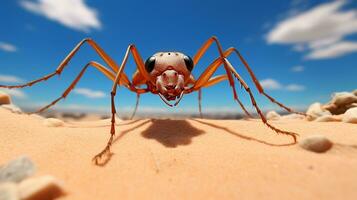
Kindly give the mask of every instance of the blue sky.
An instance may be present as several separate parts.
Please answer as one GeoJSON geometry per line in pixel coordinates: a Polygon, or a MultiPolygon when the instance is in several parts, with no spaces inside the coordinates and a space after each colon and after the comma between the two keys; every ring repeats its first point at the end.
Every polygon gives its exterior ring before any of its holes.
{"type": "MultiPolygon", "coordinates": [[[[1,3],[0,14],[0,84],[16,84],[34,79],[54,71],[57,66],[80,40],[86,37],[91,37],[115,60],[120,63],[129,44],[135,43],[144,59],[158,51],[180,51],[193,56],[204,41],[214,34],[218,37],[225,49],[231,46],[238,48],[249,63],[268,93],[287,105],[298,108],[303,108],[316,101],[327,102],[332,92],[356,90],[357,58],[357,3],[352,1],[313,1],[309,0],[275,1],[266,1],[208,0],[203,2],[196,0],[147,1],[43,0],[6,0],[1,3]]],[[[80,50],[60,77],[56,77],[44,83],[25,89],[11,91],[15,103],[23,107],[32,107],[45,104],[60,96],[85,64],[92,60],[105,63],[86,45],[80,50]]],[[[94,69],[89,69],[76,88],[64,102],[60,103],[57,108],[109,111],[109,96],[112,83],[94,69]]],[[[240,111],[239,106],[233,101],[232,94],[227,82],[223,82],[215,86],[203,90],[203,105],[205,111],[240,111]]],[[[178,108],[167,108],[157,95],[146,94],[142,97],[139,111],[162,110],[168,112],[197,111],[197,94],[193,93],[184,97],[178,108]]],[[[255,93],[259,104],[266,110],[276,108],[263,97],[258,94],[249,76],[236,56],[231,56],[230,60],[255,93]]],[[[122,111],[129,110],[135,105],[135,95],[121,87],[117,96],[117,104],[122,111]]],[[[200,75],[208,64],[218,56],[216,48],[211,48],[195,68],[193,73],[196,77],[200,75]]],[[[244,90],[238,89],[240,99],[251,109],[250,101],[244,90]]],[[[130,60],[125,72],[131,77],[135,69],[134,63],[130,60]]],[[[220,69],[216,74],[224,74],[220,69]]]]}

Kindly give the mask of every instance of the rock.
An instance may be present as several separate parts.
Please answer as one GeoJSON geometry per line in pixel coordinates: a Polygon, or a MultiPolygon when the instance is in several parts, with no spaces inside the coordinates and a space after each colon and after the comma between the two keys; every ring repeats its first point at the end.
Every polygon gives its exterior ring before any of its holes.
{"type": "Polygon", "coordinates": [[[354,103],[357,103],[357,95],[356,97],[353,93],[345,92],[340,92],[333,94],[333,95],[332,99],[330,103],[334,104],[338,106],[354,103]]]}
{"type": "Polygon", "coordinates": [[[22,112],[22,110],[18,107],[13,104],[4,104],[6,105],[2,105],[0,106],[8,110],[9,110],[14,113],[19,114],[23,113],[22,112]]]}
{"type": "Polygon", "coordinates": [[[300,147],[301,147],[307,150],[319,153],[325,152],[329,150],[333,145],[333,143],[324,136],[322,135],[312,135],[302,139],[299,143],[300,147]]]}
{"type": "Polygon", "coordinates": [[[12,161],[11,161],[5,165],[0,167],[0,183],[5,182],[19,182],[35,173],[35,167],[33,163],[29,158],[25,156],[22,156],[18,158],[12,161]]]}
{"type": "Polygon", "coordinates": [[[281,116],[281,119],[301,119],[299,120],[305,119],[305,116],[303,115],[293,113],[291,114],[281,116]]]}
{"type": "Polygon", "coordinates": [[[355,107],[357,107],[357,103],[352,103],[350,104],[342,105],[338,106],[334,104],[328,104],[323,106],[323,109],[330,111],[332,114],[337,115],[345,113],[348,109],[355,107]]]}
{"type": "Polygon", "coordinates": [[[44,176],[35,178],[30,178],[25,180],[20,183],[18,187],[19,195],[20,196],[22,200],[51,200],[65,195],[66,193],[62,182],[51,176],[47,175],[48,176],[44,176]]]}
{"type": "MultiPolygon", "coordinates": [[[[315,103],[310,106],[307,112],[310,116],[307,118],[310,122],[311,121],[321,116],[330,115],[338,115],[343,114],[348,110],[352,108],[357,107],[357,90],[352,91],[354,92],[338,92],[333,94],[332,97],[331,101],[325,105],[322,105],[318,103],[315,103]],[[325,112],[328,111],[329,113],[325,112]]],[[[321,119],[322,121],[327,120],[334,120],[333,118],[325,117],[320,119],[319,118],[319,122],[321,119]]]]}
{"type": "Polygon", "coordinates": [[[357,96],[357,89],[352,92],[355,96],[357,96]]]}
{"type": "Polygon", "coordinates": [[[327,110],[331,112],[332,113],[341,112],[343,112],[338,110],[340,109],[337,105],[330,103],[329,104],[323,105],[322,104],[322,109],[325,110],[327,110]]]}
{"type": "Polygon", "coordinates": [[[357,107],[349,109],[348,109],[344,115],[343,116],[342,121],[348,123],[357,123],[357,107]]]}
{"type": "Polygon", "coordinates": [[[49,119],[45,119],[43,123],[45,126],[52,127],[59,127],[64,125],[64,122],[61,120],[54,118],[47,118],[49,119]]]}
{"type": "Polygon", "coordinates": [[[16,184],[15,183],[7,182],[8,183],[4,183],[0,184],[0,200],[19,200],[18,189],[16,184]]]}
{"type": "Polygon", "coordinates": [[[342,121],[342,117],[339,115],[324,115],[326,116],[321,116],[315,119],[314,121],[319,122],[335,122],[342,121]]]}
{"type": "Polygon", "coordinates": [[[311,105],[310,106],[307,111],[306,113],[308,116],[307,115],[307,120],[311,121],[321,116],[330,115],[332,114],[328,111],[323,109],[322,105],[320,103],[316,102],[311,105]]]}
{"type": "Polygon", "coordinates": [[[357,107],[357,103],[354,103],[350,104],[350,105],[348,109],[352,108],[357,107]]]}
{"type": "Polygon", "coordinates": [[[7,94],[3,92],[0,91],[0,105],[9,104],[11,104],[11,97],[7,94]]]}
{"type": "Polygon", "coordinates": [[[279,120],[281,116],[275,111],[269,111],[266,115],[267,120],[279,120]]]}
{"type": "Polygon", "coordinates": [[[327,104],[323,106],[323,109],[330,111],[333,115],[341,114],[345,113],[347,110],[353,107],[356,107],[357,101],[357,96],[353,93],[356,92],[357,92],[357,90],[350,93],[351,92],[342,92],[334,93],[330,102],[327,104]]]}

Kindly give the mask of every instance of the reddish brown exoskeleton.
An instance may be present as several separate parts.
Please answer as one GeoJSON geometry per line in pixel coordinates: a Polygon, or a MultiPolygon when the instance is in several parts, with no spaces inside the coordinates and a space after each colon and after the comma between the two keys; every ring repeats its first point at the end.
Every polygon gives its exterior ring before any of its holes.
{"type": "Polygon", "coordinates": [[[268,122],[256,103],[255,99],[249,87],[232,65],[227,58],[233,53],[235,53],[248,71],[254,83],[260,94],[266,96],[269,100],[290,112],[305,115],[304,113],[296,112],[280,103],[264,92],[263,88],[247,63],[238,50],[232,47],[224,51],[216,37],[213,36],[205,42],[193,58],[179,52],[159,52],[150,57],[144,63],[137,49],[134,45],[129,45],[121,65],[117,65],[92,39],[84,39],[74,48],[53,73],[47,75],[41,78],[22,85],[16,85],[12,86],[0,85],[0,87],[7,88],[21,88],[34,85],[39,82],[44,81],[56,75],[60,75],[71,59],[85,42],[93,48],[109,67],[108,68],[96,62],[92,61],[85,65],[76,78],[60,97],[48,105],[36,111],[41,112],[47,109],[66,97],[76,85],[88,67],[93,66],[101,72],[108,78],[113,81],[113,86],[111,92],[111,111],[112,115],[111,122],[110,138],[105,148],[92,159],[97,164],[103,155],[109,153],[115,133],[115,117],[116,111],[114,101],[118,85],[126,87],[131,91],[137,93],[137,100],[134,115],[138,105],[140,94],[147,93],[157,94],[168,106],[176,106],[180,101],[184,95],[197,91],[199,92],[199,110],[201,115],[201,90],[202,88],[211,86],[228,79],[229,83],[232,88],[234,98],[242,108],[246,115],[251,116],[242,103],[238,98],[235,87],[234,78],[241,84],[249,95],[252,103],[262,121],[270,128],[278,133],[289,135],[296,141],[297,134],[292,132],[282,130],[275,127],[268,122]],[[201,58],[212,44],[216,44],[219,52],[218,56],[196,80],[191,73],[191,72],[201,58]],[[132,81],[129,80],[128,76],[123,72],[130,53],[132,54],[136,64],[137,69],[133,76],[132,81]],[[212,77],[219,67],[224,67],[226,74],[212,77]],[[146,85],[145,89],[140,86],[146,85]]]}

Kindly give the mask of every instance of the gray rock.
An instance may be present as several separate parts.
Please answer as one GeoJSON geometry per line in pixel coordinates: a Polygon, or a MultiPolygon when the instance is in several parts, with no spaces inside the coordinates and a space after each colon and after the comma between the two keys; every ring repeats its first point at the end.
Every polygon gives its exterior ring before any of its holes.
{"type": "Polygon", "coordinates": [[[333,143],[324,136],[322,135],[312,135],[302,139],[299,143],[300,147],[301,147],[307,150],[319,153],[325,152],[329,150],[333,145],[333,143]]]}
{"type": "Polygon", "coordinates": [[[343,117],[342,121],[348,123],[357,123],[357,107],[353,108],[351,108],[348,110],[346,112],[343,116],[343,117]]]}
{"type": "Polygon", "coordinates": [[[4,183],[0,184],[0,200],[19,200],[18,189],[17,190],[17,185],[14,183],[6,182],[8,183],[4,183]]]}
{"type": "Polygon", "coordinates": [[[0,167],[0,183],[7,182],[19,182],[35,173],[35,167],[33,163],[29,158],[25,156],[22,156],[18,158],[12,161],[11,161],[5,165],[0,167]]]}
{"type": "Polygon", "coordinates": [[[62,182],[51,176],[47,175],[48,176],[44,176],[35,178],[30,178],[23,181],[19,184],[19,194],[22,200],[51,200],[65,195],[66,193],[62,182]]]}

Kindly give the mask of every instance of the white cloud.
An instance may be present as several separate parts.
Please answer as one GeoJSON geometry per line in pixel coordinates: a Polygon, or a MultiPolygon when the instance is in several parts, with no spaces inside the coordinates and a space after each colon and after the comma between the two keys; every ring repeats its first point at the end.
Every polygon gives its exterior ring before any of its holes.
{"type": "Polygon", "coordinates": [[[63,25],[76,30],[87,32],[91,29],[101,29],[101,23],[98,18],[96,10],[87,6],[84,0],[24,0],[20,1],[20,5],[24,8],[29,11],[46,17],[51,20],[61,23],[63,25]]]}
{"type": "Polygon", "coordinates": [[[263,79],[265,80],[260,80],[260,83],[263,88],[269,90],[278,90],[282,88],[282,85],[277,81],[273,79],[263,79]]]}
{"type": "Polygon", "coordinates": [[[331,45],[341,40],[341,38],[339,37],[334,37],[330,38],[327,38],[314,41],[310,42],[308,45],[309,48],[312,49],[316,49],[328,46],[329,45],[331,45]]]}
{"type": "Polygon", "coordinates": [[[301,85],[295,84],[290,84],[288,85],[284,88],[288,91],[301,91],[305,90],[305,87],[301,85]]]}
{"type": "Polygon", "coordinates": [[[291,71],[296,72],[300,72],[304,71],[304,67],[300,65],[296,66],[295,66],[291,68],[291,71]]]}
{"type": "Polygon", "coordinates": [[[11,97],[15,97],[20,99],[24,99],[27,98],[27,95],[23,92],[21,90],[15,89],[8,89],[2,88],[1,90],[0,88],[0,92],[3,92],[10,95],[11,97]]]}
{"type": "Polygon", "coordinates": [[[327,3],[321,4],[311,9],[297,14],[281,21],[267,34],[266,39],[269,44],[289,44],[293,45],[293,49],[299,51],[309,50],[310,51],[306,57],[308,59],[325,59],[338,57],[356,51],[355,46],[350,44],[355,42],[344,42],[342,38],[357,33],[357,9],[341,10],[341,8],[348,2],[344,0],[337,0],[327,3]],[[324,53],[326,49],[328,49],[328,53],[324,53]],[[319,53],[323,54],[321,57],[319,53]]]}
{"type": "Polygon", "coordinates": [[[307,49],[306,45],[302,44],[297,44],[293,46],[292,50],[299,52],[302,52],[306,50],[307,49]]]}
{"type": "Polygon", "coordinates": [[[8,52],[16,52],[17,50],[16,46],[15,46],[12,44],[7,43],[3,42],[0,42],[0,50],[2,50],[8,52]]]}
{"type": "Polygon", "coordinates": [[[106,97],[105,93],[102,91],[97,91],[86,88],[78,88],[73,90],[73,92],[76,94],[82,95],[88,98],[102,98],[106,97]]]}
{"type": "Polygon", "coordinates": [[[267,90],[283,90],[290,91],[294,92],[301,91],[305,90],[305,86],[304,86],[297,84],[292,84],[284,85],[279,82],[278,81],[274,79],[268,78],[269,79],[264,79],[259,81],[263,88],[267,90]]]}
{"type": "Polygon", "coordinates": [[[306,57],[308,59],[316,59],[331,58],[335,58],[349,53],[356,52],[357,52],[357,42],[345,42],[341,41],[341,42],[336,43],[328,46],[324,48],[313,49],[306,57]]]}
{"type": "Polygon", "coordinates": [[[18,77],[10,75],[6,75],[0,74],[0,82],[9,83],[20,83],[24,82],[24,80],[18,77]]]}

